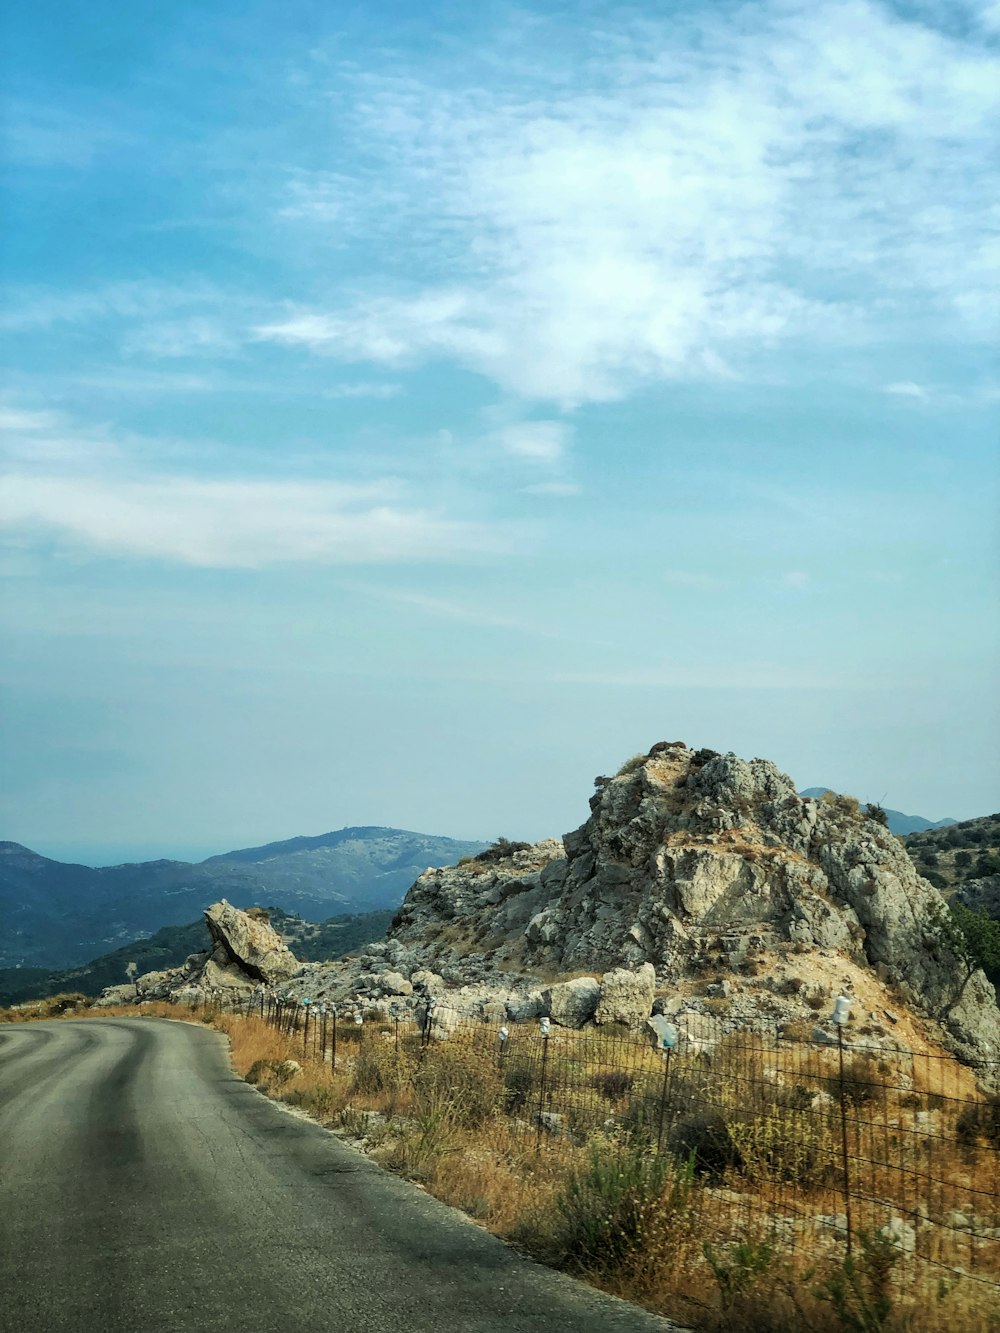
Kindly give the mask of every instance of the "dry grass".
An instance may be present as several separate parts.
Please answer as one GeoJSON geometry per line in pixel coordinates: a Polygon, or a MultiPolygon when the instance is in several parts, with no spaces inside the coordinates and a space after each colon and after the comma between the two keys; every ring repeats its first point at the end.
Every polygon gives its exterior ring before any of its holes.
{"type": "MultiPolygon", "coordinates": [[[[836,1085],[837,1051],[799,1051],[793,1071],[774,1052],[734,1033],[717,1045],[710,1068],[677,1061],[679,1099],[710,1093],[741,1154],[741,1165],[692,1180],[682,1199],[671,1186],[642,1211],[642,1239],[611,1268],[596,1269],[566,1245],[567,1198],[591,1168],[595,1147],[613,1164],[627,1151],[628,1133],[652,1133],[642,1100],[661,1096],[662,1056],[628,1041],[615,1048],[619,1069],[608,1068],[608,1039],[602,1033],[560,1031],[550,1039],[548,1078],[562,1127],[554,1138],[534,1123],[537,1090],[524,1080],[532,1055],[530,1034],[514,1033],[507,1049],[502,1096],[487,1071],[498,1056],[484,1027],[422,1052],[417,1038],[407,1035],[400,1048],[401,1081],[377,1087],[356,1075],[368,1062],[391,1071],[397,1058],[389,1035],[365,1034],[364,1046],[347,1048],[338,1075],[297,1053],[297,1043],[254,1021],[241,1035],[242,1020],[222,1020],[232,1034],[237,1069],[254,1059],[293,1057],[303,1062],[302,1074],[267,1090],[334,1125],[364,1133],[368,1152],[389,1168],[419,1181],[436,1195],[542,1259],[568,1268],[617,1293],[709,1333],[885,1328],[886,1333],[996,1333],[996,1287],[974,1280],[990,1257],[969,1238],[939,1227],[936,1253],[925,1243],[926,1258],[971,1268],[967,1279],[893,1251],[886,1288],[889,1311],[878,1321],[856,1302],[877,1300],[863,1269],[839,1311],[828,1292],[843,1289],[843,1234],[814,1225],[817,1215],[835,1216],[844,1210],[843,1182],[833,1167],[839,1122],[839,1099],[813,1109],[810,1099],[836,1085]],[[633,1131],[606,1129],[614,1117],[633,1131]],[[421,1077],[421,1071],[437,1067],[440,1077],[421,1077]]],[[[948,1083],[942,1070],[908,1078],[902,1095],[869,1057],[857,1056],[847,1108],[852,1114],[853,1155],[866,1163],[853,1188],[883,1202],[866,1210],[863,1200],[853,1199],[855,1227],[875,1232],[889,1209],[910,1220],[919,1201],[939,1224],[950,1209],[970,1210],[975,1189],[991,1188],[1000,1197],[995,1155],[971,1152],[956,1141],[955,1122],[965,1102],[937,1091],[948,1083]],[[931,1169],[936,1185],[921,1198],[913,1172],[931,1169]],[[932,1109],[934,1135],[915,1133],[915,1116],[932,1109]],[[883,1156],[887,1132],[899,1151],[892,1160],[883,1156]],[[910,1158],[898,1145],[913,1140],[910,1158]]]]}
{"type": "MultiPolygon", "coordinates": [[[[229,1036],[234,1069],[267,1093],[358,1139],[373,1156],[544,1261],[556,1263],[618,1294],[708,1333],[826,1333],[843,1327],[867,1333],[1000,1333],[998,1243],[949,1226],[949,1212],[979,1213],[1000,1208],[999,1154],[982,1133],[959,1135],[958,1118],[978,1105],[965,1069],[924,1055],[889,1063],[851,1051],[843,1090],[848,1123],[856,1264],[851,1283],[845,1277],[843,1233],[821,1222],[845,1211],[840,1160],[841,1104],[837,1050],[766,1041],[741,1032],[722,1037],[707,1060],[695,1051],[675,1054],[667,1082],[660,1052],[601,1031],[554,1031],[547,1048],[545,1089],[538,1084],[541,1043],[534,1029],[513,1029],[501,1062],[495,1033],[483,1024],[425,1048],[414,1030],[374,1024],[340,1029],[336,1073],[301,1041],[254,1018],[221,1015],[208,1019],[229,1036]],[[858,1232],[874,1235],[890,1213],[918,1228],[918,1256],[876,1246],[869,1259],[858,1232]],[[659,1130],[669,1168],[658,1182],[649,1174],[659,1130]],[[614,1237],[614,1263],[595,1263],[594,1237],[614,1237]],[[541,1108],[557,1119],[544,1129],[536,1117],[541,1108]]],[[[148,1006],[144,1011],[178,1016],[170,1006],[148,1006]]]]}

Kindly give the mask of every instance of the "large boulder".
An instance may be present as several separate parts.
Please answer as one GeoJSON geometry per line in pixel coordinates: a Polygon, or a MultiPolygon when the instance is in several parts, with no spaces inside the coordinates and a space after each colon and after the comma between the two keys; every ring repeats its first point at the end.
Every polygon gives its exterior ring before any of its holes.
{"type": "MultiPolygon", "coordinates": [[[[299,962],[263,915],[251,915],[231,905],[224,899],[210,907],[203,913],[215,947],[213,952],[216,965],[221,962],[220,955],[243,972],[251,983],[277,984],[289,979],[299,969],[299,962]]],[[[213,980],[211,984],[232,984],[232,974],[222,965],[230,980],[213,980]]]]}
{"type": "Polygon", "coordinates": [[[593,1017],[598,1005],[601,989],[597,980],[592,977],[580,977],[548,987],[543,993],[549,1017],[562,1026],[570,1028],[581,1028],[593,1017]]]}
{"type": "Polygon", "coordinates": [[[600,987],[599,999],[594,1017],[596,1024],[617,1022],[632,1027],[640,1027],[649,1017],[653,1004],[656,980],[655,969],[647,962],[635,971],[623,968],[612,970],[604,974],[600,987]]]}

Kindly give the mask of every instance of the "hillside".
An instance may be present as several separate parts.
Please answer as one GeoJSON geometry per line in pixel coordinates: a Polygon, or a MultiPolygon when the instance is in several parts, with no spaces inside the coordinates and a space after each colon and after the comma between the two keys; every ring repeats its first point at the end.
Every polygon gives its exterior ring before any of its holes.
{"type": "MultiPolygon", "coordinates": [[[[135,962],[137,976],[179,966],[188,956],[206,949],[206,935],[204,919],[182,925],[163,927],[148,938],[135,941],[93,960],[81,967],[59,970],[28,968],[0,970],[0,1007],[66,992],[79,992],[92,996],[125,981],[127,964],[135,962]]],[[[300,960],[313,962],[335,959],[383,936],[391,923],[391,909],[367,913],[336,916],[320,923],[306,921],[272,906],[267,910],[271,923],[300,960]]]]}
{"type": "Polygon", "coordinates": [[[956,823],[946,828],[927,829],[912,834],[905,839],[906,849],[921,875],[936,887],[949,892],[981,879],[1000,875],[1000,813],[956,823]]]}
{"type": "Polygon", "coordinates": [[[195,864],[168,860],[96,868],[62,863],[42,856],[15,842],[0,842],[0,968],[26,967],[60,969],[76,967],[166,926],[180,926],[194,919],[209,903],[224,897],[239,906],[267,902],[317,922],[336,914],[388,909],[397,906],[409,885],[426,867],[449,864],[481,850],[484,844],[383,827],[352,827],[325,834],[228,852],[195,864]]]}

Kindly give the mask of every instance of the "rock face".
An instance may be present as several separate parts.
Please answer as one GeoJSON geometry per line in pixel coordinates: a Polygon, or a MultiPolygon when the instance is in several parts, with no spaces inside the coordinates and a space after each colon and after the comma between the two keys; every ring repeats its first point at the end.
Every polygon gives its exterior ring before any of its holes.
{"type": "MultiPolygon", "coordinates": [[[[428,871],[414,883],[383,947],[383,963],[406,975],[415,967],[433,967],[448,987],[479,986],[518,992],[508,1003],[508,1012],[531,1010],[530,998],[520,992],[535,974],[627,969],[630,978],[608,978],[594,1013],[599,1021],[643,1022],[652,998],[651,975],[665,987],[707,964],[730,971],[771,950],[833,954],[877,975],[906,999],[913,1010],[943,1023],[953,1049],[974,1064],[1000,1056],[1000,1016],[992,988],[980,971],[968,979],[938,923],[944,905],[938,892],[918,875],[901,843],[886,828],[864,815],[852,798],[830,794],[819,800],[798,796],[793,781],[769,762],[663,742],[624,766],[615,777],[597,779],[589,820],[561,840],[550,840],[497,857],[468,858],[455,867],[428,871]]],[[[562,987],[552,986],[545,997],[550,1008],[564,1004],[562,987]]]]}
{"type": "Polygon", "coordinates": [[[232,906],[224,899],[206,909],[204,914],[212,945],[209,951],[190,955],[180,967],[151,972],[137,978],[135,985],[112,987],[103,993],[97,1004],[106,1006],[155,999],[196,1002],[219,993],[234,995],[246,992],[261,984],[272,985],[287,982],[302,966],[268,922],[266,914],[256,909],[245,912],[232,906]]]}
{"type": "Polygon", "coordinates": [[[204,914],[214,947],[208,962],[227,975],[235,968],[253,980],[271,984],[288,980],[300,966],[298,961],[265,918],[233,907],[225,899],[207,908],[204,914]]]}

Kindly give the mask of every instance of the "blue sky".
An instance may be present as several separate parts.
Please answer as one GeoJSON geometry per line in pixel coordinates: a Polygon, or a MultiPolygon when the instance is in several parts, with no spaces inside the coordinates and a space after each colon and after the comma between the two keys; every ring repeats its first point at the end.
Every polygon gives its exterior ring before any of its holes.
{"type": "Polygon", "coordinates": [[[41,0],[7,18],[3,382],[4,835],[55,855],[102,861],[157,854],[189,856],[358,822],[473,837],[554,835],[583,821],[592,779],[661,738],[772,758],[802,785],[825,784],[933,818],[993,812],[998,800],[1000,614],[996,171],[1000,4],[782,0],[650,5],[192,4],[72,7],[41,0]]]}

